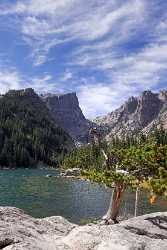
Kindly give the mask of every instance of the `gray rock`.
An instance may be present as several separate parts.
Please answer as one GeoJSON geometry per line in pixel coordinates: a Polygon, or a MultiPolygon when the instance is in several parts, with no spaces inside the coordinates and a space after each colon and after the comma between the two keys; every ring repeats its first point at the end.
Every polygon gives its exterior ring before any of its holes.
{"type": "Polygon", "coordinates": [[[11,250],[16,249],[28,250],[32,249],[37,250],[49,250],[56,249],[55,241],[59,238],[68,234],[75,226],[75,225],[69,222],[65,219],[59,216],[55,216],[48,218],[40,219],[36,219],[26,214],[21,210],[17,208],[9,207],[0,207],[0,249],[11,250]]]}
{"type": "Polygon", "coordinates": [[[46,104],[57,124],[65,130],[74,140],[78,142],[87,143],[89,135],[89,129],[93,126],[91,121],[87,120],[83,114],[81,108],[80,110],[78,99],[76,93],[68,93],[66,94],[57,95],[55,94],[50,94],[42,95],[41,97],[42,99],[46,104]]]}
{"type": "Polygon", "coordinates": [[[31,216],[27,215],[20,209],[9,207],[0,207],[0,249],[11,250],[92,250],[167,250],[167,212],[150,214],[134,218],[124,221],[117,225],[102,225],[98,224],[94,225],[77,226],[58,216],[54,216],[49,218],[39,219],[32,218],[31,216]]]}
{"type": "Polygon", "coordinates": [[[109,142],[115,134],[120,137],[125,135],[131,136],[136,134],[140,132],[148,133],[155,124],[158,128],[161,124],[167,130],[167,91],[164,90],[159,93],[153,93],[150,91],[144,91],[140,97],[132,97],[119,108],[103,117],[96,118],[94,121],[97,125],[105,129],[106,133],[106,138],[109,142]]]}
{"type": "Polygon", "coordinates": [[[82,171],[78,168],[71,168],[73,169],[68,169],[64,171],[63,170],[61,174],[60,175],[60,176],[65,177],[75,177],[80,176],[81,172],[82,171]]]}

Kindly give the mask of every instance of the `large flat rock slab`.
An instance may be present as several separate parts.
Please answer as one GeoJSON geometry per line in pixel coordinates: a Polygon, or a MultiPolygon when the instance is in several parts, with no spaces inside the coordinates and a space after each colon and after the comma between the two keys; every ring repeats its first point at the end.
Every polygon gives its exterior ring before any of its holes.
{"type": "Polygon", "coordinates": [[[62,217],[57,216],[41,219],[36,219],[26,214],[21,209],[10,207],[0,207],[0,249],[11,250],[79,250],[156,250],[167,250],[167,212],[150,214],[134,218],[124,221],[117,225],[105,225],[95,224],[80,226],[72,224],[62,217]]]}

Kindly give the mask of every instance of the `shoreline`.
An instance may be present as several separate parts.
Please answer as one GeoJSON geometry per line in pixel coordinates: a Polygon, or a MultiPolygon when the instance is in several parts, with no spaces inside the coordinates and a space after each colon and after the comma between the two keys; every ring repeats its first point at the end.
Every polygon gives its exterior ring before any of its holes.
{"type": "Polygon", "coordinates": [[[18,170],[23,169],[21,170],[25,169],[24,170],[34,169],[35,171],[35,169],[46,170],[60,170],[60,168],[56,168],[48,166],[49,167],[45,166],[47,167],[4,167],[0,166],[0,170],[18,170]]]}

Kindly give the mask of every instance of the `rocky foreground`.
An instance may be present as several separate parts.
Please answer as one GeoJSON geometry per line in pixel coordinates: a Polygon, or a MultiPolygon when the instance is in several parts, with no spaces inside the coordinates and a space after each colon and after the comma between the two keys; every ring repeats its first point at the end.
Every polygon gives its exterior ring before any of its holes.
{"type": "Polygon", "coordinates": [[[62,217],[57,216],[41,219],[36,219],[26,214],[22,210],[11,207],[0,207],[0,249],[11,250],[53,250],[109,250],[167,250],[167,212],[150,214],[127,220],[117,225],[90,225],[80,226],[72,224],[62,217]]]}

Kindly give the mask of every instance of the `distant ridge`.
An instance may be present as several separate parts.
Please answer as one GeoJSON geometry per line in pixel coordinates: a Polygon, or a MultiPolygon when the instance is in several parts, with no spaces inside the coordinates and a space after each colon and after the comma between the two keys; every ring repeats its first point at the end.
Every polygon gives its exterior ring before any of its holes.
{"type": "Polygon", "coordinates": [[[85,143],[89,142],[89,129],[95,126],[102,128],[104,132],[105,136],[107,140],[111,140],[113,136],[119,136],[117,137],[137,135],[140,132],[147,133],[155,126],[159,128],[161,126],[165,129],[167,129],[167,90],[163,90],[158,93],[154,93],[149,90],[145,91],[138,97],[131,97],[119,108],[104,116],[96,118],[92,122],[86,119],[79,105],[79,101],[75,92],[67,93],[58,93],[54,94],[50,93],[42,94],[38,96],[32,88],[27,88],[29,89],[13,90],[8,91],[5,95],[1,95],[0,101],[3,96],[10,97],[32,97],[37,98],[41,101],[36,103],[36,108],[37,110],[41,108],[47,110],[48,116],[52,119],[56,126],[63,128],[63,130],[71,136],[77,145],[77,143],[85,143]]]}
{"type": "MultiPolygon", "coordinates": [[[[45,106],[55,122],[55,124],[59,126],[65,130],[73,139],[76,143],[77,144],[87,143],[89,140],[89,131],[92,126],[94,126],[94,124],[90,121],[86,119],[79,105],[78,97],[77,96],[75,92],[71,92],[69,93],[47,93],[38,95],[38,96],[42,101],[42,105],[46,105],[45,106]]],[[[13,89],[8,91],[5,95],[0,95],[1,99],[3,96],[14,97],[37,96],[37,93],[31,88],[25,88],[27,89],[13,90],[13,89]]]]}
{"type": "Polygon", "coordinates": [[[149,90],[144,92],[138,97],[130,97],[121,107],[110,113],[102,117],[99,117],[93,120],[97,125],[103,128],[106,132],[106,139],[110,141],[114,135],[119,137],[126,136],[131,136],[136,134],[140,132],[147,133],[155,126],[158,127],[162,126],[165,129],[167,129],[167,90],[163,90],[158,93],[154,93],[149,90]]]}
{"type": "Polygon", "coordinates": [[[45,104],[32,88],[27,89],[17,90],[10,90],[0,98],[0,167],[35,167],[39,165],[56,166],[58,165],[64,154],[68,152],[74,148],[74,144],[72,139],[54,120],[45,104]]]}

